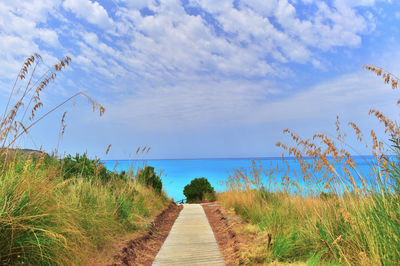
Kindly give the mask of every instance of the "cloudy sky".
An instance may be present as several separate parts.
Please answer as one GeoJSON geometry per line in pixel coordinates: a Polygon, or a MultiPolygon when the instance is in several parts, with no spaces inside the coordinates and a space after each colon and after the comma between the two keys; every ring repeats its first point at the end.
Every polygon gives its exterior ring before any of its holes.
{"type": "Polygon", "coordinates": [[[71,153],[87,151],[91,154],[107,159],[131,158],[139,145],[148,145],[152,148],[146,158],[181,158],[279,156],[281,152],[274,144],[288,139],[281,132],[288,127],[304,137],[308,137],[317,132],[334,133],[336,116],[340,116],[344,130],[348,121],[355,121],[365,130],[379,126],[368,114],[370,108],[378,108],[395,120],[399,114],[395,103],[399,95],[371,73],[359,68],[364,64],[375,64],[399,75],[400,5],[399,1],[351,0],[316,1],[312,0],[135,0],[110,0],[104,1],[82,0],[2,0],[0,5],[0,105],[4,106],[12,87],[13,81],[25,58],[34,53],[40,53],[46,65],[51,65],[67,54],[72,58],[71,64],[45,92],[43,112],[78,91],[84,91],[106,107],[106,114],[101,117],[93,113],[85,100],[76,100],[76,106],[69,104],[45,119],[20,141],[22,147],[43,148],[50,151],[57,147],[61,115],[65,110],[67,127],[59,150],[71,153]],[[104,154],[108,144],[112,144],[110,155],[104,154]]]}

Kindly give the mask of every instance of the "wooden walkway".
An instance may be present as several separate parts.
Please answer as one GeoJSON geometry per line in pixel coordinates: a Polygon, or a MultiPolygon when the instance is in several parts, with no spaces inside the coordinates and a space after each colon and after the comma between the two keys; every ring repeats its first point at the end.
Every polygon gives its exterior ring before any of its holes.
{"type": "Polygon", "coordinates": [[[213,233],[203,209],[200,204],[184,204],[184,207],[174,224],[167,238],[162,246],[153,263],[153,265],[225,265],[220,253],[218,246],[213,233]]]}

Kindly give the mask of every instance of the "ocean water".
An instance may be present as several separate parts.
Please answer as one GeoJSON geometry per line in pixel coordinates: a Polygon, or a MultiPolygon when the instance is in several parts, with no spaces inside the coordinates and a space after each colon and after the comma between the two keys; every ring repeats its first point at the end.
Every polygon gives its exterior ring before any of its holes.
{"type": "MultiPolygon", "coordinates": [[[[183,191],[185,185],[189,184],[192,179],[199,177],[204,177],[208,179],[216,191],[219,192],[226,190],[225,181],[229,176],[234,174],[234,168],[239,169],[244,169],[250,174],[253,159],[259,167],[262,163],[262,168],[268,171],[278,166],[281,170],[271,176],[262,176],[262,183],[271,189],[279,188],[281,179],[285,175],[290,176],[291,180],[295,180],[303,187],[309,187],[302,178],[300,164],[293,159],[286,159],[284,163],[281,158],[273,157],[271,158],[259,158],[261,159],[249,158],[219,159],[186,159],[146,160],[107,160],[103,161],[107,169],[118,171],[127,170],[132,167],[133,171],[146,165],[153,166],[161,176],[163,184],[163,188],[170,197],[177,201],[185,198],[183,191]],[[277,181],[276,185],[273,181],[277,181]],[[289,166],[290,170],[286,167],[289,166]]],[[[357,156],[353,158],[356,163],[356,169],[359,174],[369,181],[373,182],[374,176],[372,167],[377,165],[376,160],[370,156],[357,156]]],[[[360,185],[360,180],[356,178],[356,183],[360,185]]],[[[353,176],[358,176],[358,174],[352,171],[353,176]]],[[[343,175],[343,172],[339,170],[339,174],[343,175]]]]}

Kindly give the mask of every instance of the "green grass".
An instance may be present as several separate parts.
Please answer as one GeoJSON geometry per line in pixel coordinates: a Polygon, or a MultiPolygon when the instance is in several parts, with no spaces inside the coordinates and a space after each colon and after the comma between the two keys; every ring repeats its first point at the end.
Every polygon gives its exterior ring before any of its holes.
{"type": "MultiPolygon", "coordinates": [[[[297,196],[284,192],[270,192],[263,187],[253,188],[252,184],[256,183],[251,176],[242,175],[242,179],[228,184],[229,190],[218,195],[218,199],[227,208],[233,209],[245,221],[255,226],[256,230],[250,233],[257,241],[250,242],[242,253],[245,263],[297,263],[301,262],[310,265],[394,265],[400,262],[400,202],[398,186],[400,179],[398,161],[393,161],[386,166],[387,174],[384,182],[370,190],[347,193],[339,195],[334,190],[307,197],[297,196]],[[272,242],[269,246],[267,234],[272,236],[272,242]]],[[[382,176],[377,176],[377,181],[382,180],[382,176]]]]}
{"type": "MultiPolygon", "coordinates": [[[[399,265],[400,258],[400,127],[377,110],[370,110],[369,114],[376,117],[384,126],[389,135],[391,146],[386,148],[378,139],[374,130],[369,131],[372,144],[368,144],[364,134],[354,122],[348,123],[360,145],[369,149],[377,162],[372,167],[374,180],[369,183],[358,171],[357,165],[347,150],[349,147],[346,143],[347,132],[342,132],[338,117],[336,123],[337,136],[318,133],[307,139],[303,139],[287,128],[283,132],[289,136],[291,145],[279,142],[275,145],[279,147],[301,165],[298,173],[290,170],[288,164],[280,184],[284,189],[273,193],[263,187],[260,176],[264,173],[270,187],[279,168],[268,170],[253,162],[250,176],[244,171],[235,169],[235,174],[226,181],[227,191],[218,195],[218,199],[228,208],[232,208],[246,221],[255,228],[243,229],[242,233],[253,239],[241,252],[241,259],[246,263],[302,263],[310,265],[399,265]],[[302,180],[308,185],[305,190],[300,187],[296,180],[302,180]],[[396,154],[396,160],[389,159],[384,154],[396,154]],[[289,195],[287,187],[293,189],[289,195]],[[304,195],[305,191],[309,197],[297,195],[304,195]],[[267,239],[272,238],[272,243],[267,239]]],[[[395,90],[398,86],[400,79],[377,67],[366,66],[367,69],[384,78],[385,83],[390,83],[395,90]]],[[[350,147],[354,153],[358,147],[350,147]]]]}
{"type": "MultiPolygon", "coordinates": [[[[81,90],[60,103],[51,102],[53,108],[45,108],[41,100],[42,94],[56,78],[57,74],[70,64],[71,58],[67,56],[51,67],[37,67],[43,63],[41,55],[35,54],[25,60],[10,91],[10,95],[0,119],[0,265],[66,265],[87,264],[90,257],[110,246],[118,237],[147,227],[154,214],[170,202],[162,191],[161,179],[157,184],[157,191],[133,179],[125,173],[114,173],[107,170],[99,160],[91,160],[85,155],[67,156],[61,160],[38,151],[15,149],[21,137],[45,118],[78,97],[85,97],[92,106],[93,111],[99,111],[100,117],[106,109],[81,90]],[[37,73],[43,69],[44,73],[37,73]]],[[[65,130],[65,111],[61,119],[57,150],[65,130]]],[[[109,144],[106,154],[111,146],[109,144]]]]}
{"type": "Polygon", "coordinates": [[[168,201],[164,194],[157,193],[133,180],[117,178],[106,183],[93,177],[82,176],[63,178],[61,163],[54,159],[22,160],[17,158],[1,165],[0,182],[0,264],[14,265],[19,264],[50,265],[59,264],[63,265],[84,264],[86,259],[101,249],[110,245],[116,237],[142,228],[146,228],[152,215],[167,205],[168,201]]]}

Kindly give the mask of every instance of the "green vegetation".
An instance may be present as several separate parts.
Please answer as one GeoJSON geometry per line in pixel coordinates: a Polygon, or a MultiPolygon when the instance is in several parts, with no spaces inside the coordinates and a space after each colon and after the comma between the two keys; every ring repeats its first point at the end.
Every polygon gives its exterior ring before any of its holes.
{"type": "Polygon", "coordinates": [[[73,157],[70,154],[61,160],[62,175],[65,180],[74,177],[79,177],[89,179],[95,178],[100,181],[104,183],[108,182],[112,180],[119,179],[127,181],[127,175],[125,170],[118,174],[106,169],[99,159],[93,160],[88,158],[86,154],[80,155],[78,153],[73,157]]]}
{"type": "MultiPolygon", "coordinates": [[[[376,116],[385,126],[390,135],[392,145],[389,150],[385,151],[382,143],[377,140],[374,130],[371,131],[371,152],[377,163],[372,168],[375,178],[373,186],[357,170],[357,166],[346,149],[344,135],[341,131],[339,120],[336,124],[338,134],[336,138],[331,138],[324,134],[315,134],[312,138],[303,139],[288,130],[283,131],[289,134],[294,144],[290,146],[280,143],[276,143],[295,159],[301,166],[300,178],[308,185],[305,192],[297,182],[296,173],[283,175],[279,189],[272,191],[262,186],[262,173],[269,181],[274,182],[274,173],[280,169],[268,171],[253,161],[253,168],[250,175],[243,171],[237,169],[227,182],[228,191],[217,196],[218,200],[241,216],[249,225],[241,229],[240,233],[252,240],[241,251],[241,263],[248,264],[291,263],[305,263],[309,265],[397,265],[400,261],[400,138],[398,126],[378,111],[372,109],[370,113],[376,116]],[[397,154],[397,159],[389,159],[384,153],[397,154]]],[[[365,137],[355,123],[349,122],[350,127],[355,130],[357,139],[366,144],[365,137]]],[[[396,79],[388,73],[383,73],[386,84],[396,79]]],[[[381,70],[367,66],[369,70],[376,72],[378,76],[383,75],[381,70]]],[[[397,80],[391,86],[397,88],[397,80]]]]}
{"type": "Polygon", "coordinates": [[[189,203],[200,202],[206,199],[210,201],[214,201],[216,198],[214,189],[206,178],[202,177],[200,178],[196,178],[191,181],[191,183],[185,186],[184,189],[183,193],[189,203]]]}
{"type": "Polygon", "coordinates": [[[149,166],[145,166],[145,168],[144,169],[139,171],[137,175],[137,180],[142,184],[153,189],[153,190],[159,194],[161,194],[162,190],[162,182],[160,176],[157,176],[154,172],[154,167],[149,166]]]}
{"type": "MultiPolygon", "coordinates": [[[[7,162],[2,162],[0,173],[0,264],[42,264],[47,265],[62,264],[67,265],[84,263],[87,258],[95,252],[112,244],[116,236],[146,228],[155,213],[165,207],[168,201],[164,194],[155,193],[127,175],[123,178],[119,175],[108,172],[106,177],[98,175],[97,168],[92,168],[93,172],[86,171],[84,175],[78,174],[72,175],[65,179],[63,173],[63,163],[53,158],[42,156],[37,160],[30,158],[26,160],[21,160],[17,157],[9,158],[7,162]]],[[[97,162],[86,158],[87,162],[94,164],[97,162]]]]}
{"type": "MultiPolygon", "coordinates": [[[[313,265],[329,264],[338,265],[393,265],[400,261],[400,252],[398,248],[400,244],[400,222],[399,195],[392,192],[393,187],[388,186],[368,193],[362,196],[358,195],[305,197],[294,196],[284,192],[278,193],[267,192],[260,189],[242,190],[231,190],[221,194],[217,197],[227,208],[231,208],[245,220],[256,227],[251,229],[252,235],[258,239],[248,246],[248,251],[242,254],[242,262],[246,264],[279,262],[288,263],[300,261],[313,265]],[[269,234],[272,238],[272,243],[267,239],[269,234]]],[[[388,181],[393,182],[400,179],[400,175],[396,174],[388,181]]],[[[241,233],[248,235],[250,231],[241,233]]],[[[391,173],[395,173],[392,168],[391,173]]]]}
{"type": "MultiPolygon", "coordinates": [[[[37,111],[42,108],[41,93],[71,61],[68,56],[42,74],[35,74],[42,57],[36,54],[26,60],[13,86],[8,102],[0,119],[0,139],[1,143],[0,154],[0,265],[84,265],[91,264],[90,258],[96,256],[100,250],[106,250],[123,235],[148,227],[155,214],[165,207],[169,201],[162,191],[156,192],[144,185],[131,175],[124,173],[116,173],[108,171],[99,160],[91,160],[85,155],[68,156],[60,160],[53,156],[37,151],[22,150],[14,148],[16,142],[41,120],[77,96],[82,96],[89,100],[94,110],[99,110],[101,116],[106,109],[81,91],[77,93],[48,111],[41,116],[37,116],[37,111]],[[21,84],[25,80],[27,84],[21,84]]],[[[64,131],[65,112],[61,121],[60,138],[64,131]]],[[[160,189],[163,184],[157,184],[160,189]]]]}

